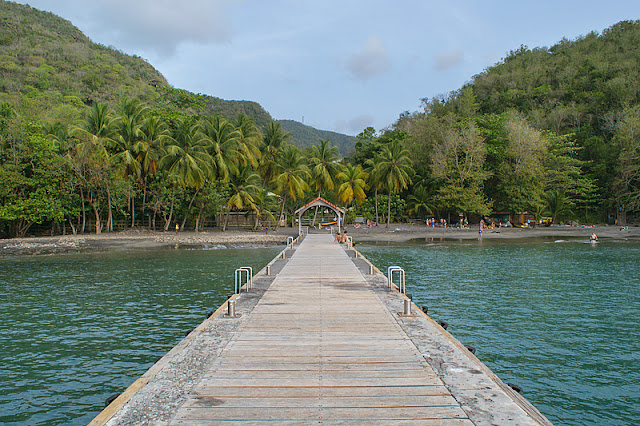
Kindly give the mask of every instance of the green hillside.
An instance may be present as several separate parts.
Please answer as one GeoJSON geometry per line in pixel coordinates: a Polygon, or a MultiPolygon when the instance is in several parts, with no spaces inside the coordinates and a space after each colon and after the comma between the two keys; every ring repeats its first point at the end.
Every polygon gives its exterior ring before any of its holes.
{"type": "Polygon", "coordinates": [[[87,37],[69,22],[51,13],[40,11],[25,5],[2,1],[0,7],[0,101],[9,101],[21,113],[43,118],[69,120],[83,105],[98,102],[114,102],[123,94],[149,101],[157,96],[155,86],[167,84],[165,78],[142,58],[128,55],[111,48],[91,42],[87,37]]]}
{"type": "Polygon", "coordinates": [[[350,155],[355,146],[355,137],[329,131],[319,130],[314,128],[292,120],[278,120],[284,129],[292,134],[292,143],[304,149],[316,144],[321,140],[330,140],[333,146],[337,146],[341,156],[346,156],[350,155]]]}
{"type": "Polygon", "coordinates": [[[622,21],[599,33],[593,32],[573,40],[563,39],[552,47],[520,48],[511,52],[499,63],[474,76],[470,83],[446,96],[423,100],[424,111],[401,115],[395,128],[404,132],[415,164],[423,165],[419,178],[424,190],[433,196],[432,206],[450,212],[529,211],[556,217],[602,220],[611,214],[640,209],[640,139],[637,130],[640,126],[640,21],[622,21]]]}
{"type": "MultiPolygon", "coordinates": [[[[29,6],[0,0],[0,102],[5,101],[13,105],[21,116],[58,121],[69,124],[80,114],[84,106],[99,102],[115,105],[122,96],[137,98],[153,107],[164,106],[166,99],[158,89],[168,85],[164,76],[141,57],[128,55],[114,48],[94,43],[70,22],[51,13],[38,10],[29,6]]],[[[187,112],[208,115],[219,114],[228,119],[234,119],[241,113],[253,118],[259,128],[265,128],[273,118],[259,103],[248,101],[224,100],[213,96],[201,95],[206,105],[201,109],[182,108],[187,112]]],[[[292,124],[286,128],[295,134],[293,142],[302,147],[307,147],[323,138],[330,138],[344,153],[348,152],[349,136],[319,131],[307,126],[300,130],[292,124]]]]}

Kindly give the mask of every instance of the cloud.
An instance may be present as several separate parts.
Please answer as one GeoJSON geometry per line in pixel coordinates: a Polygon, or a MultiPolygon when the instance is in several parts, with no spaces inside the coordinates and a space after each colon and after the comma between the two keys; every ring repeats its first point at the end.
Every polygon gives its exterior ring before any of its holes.
{"type": "Polygon", "coordinates": [[[347,69],[354,78],[361,80],[367,80],[377,75],[388,72],[392,69],[392,64],[385,47],[381,41],[377,36],[373,35],[368,38],[363,47],[361,52],[351,55],[348,59],[346,65],[347,69]]]}
{"type": "Polygon", "coordinates": [[[462,64],[464,60],[464,55],[463,51],[459,50],[450,50],[437,53],[434,57],[435,63],[434,68],[438,71],[443,71],[452,68],[456,67],[462,64]]]}
{"type": "MultiPolygon", "coordinates": [[[[150,51],[166,57],[174,55],[181,44],[188,42],[202,44],[228,42],[233,34],[231,21],[225,14],[225,8],[240,0],[95,0],[89,4],[84,0],[66,0],[64,4],[56,6],[56,10],[69,11],[65,16],[82,16],[81,22],[73,22],[83,29],[87,28],[101,40],[109,40],[109,43],[127,50],[150,51]]],[[[32,3],[47,3],[47,0],[36,0],[32,3]]]]}
{"type": "Polygon", "coordinates": [[[348,121],[342,120],[337,121],[335,127],[336,131],[338,132],[350,134],[356,134],[362,132],[366,127],[373,126],[374,118],[370,115],[361,115],[356,117],[355,117],[348,121]]]}

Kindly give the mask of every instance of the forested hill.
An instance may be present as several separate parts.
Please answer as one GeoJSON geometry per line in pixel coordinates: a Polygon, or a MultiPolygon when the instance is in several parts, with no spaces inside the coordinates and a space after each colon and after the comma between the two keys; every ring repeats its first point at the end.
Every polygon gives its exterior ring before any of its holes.
{"type": "Polygon", "coordinates": [[[35,114],[42,118],[68,119],[76,115],[73,110],[94,102],[114,102],[125,92],[131,97],[137,97],[144,101],[150,101],[157,97],[155,86],[167,85],[165,78],[142,58],[124,54],[112,48],[91,42],[85,35],[69,22],[51,13],[37,10],[28,6],[0,0],[0,100],[12,103],[23,113],[35,114]]]}
{"type": "Polygon", "coordinates": [[[314,128],[292,120],[277,120],[287,132],[291,133],[293,143],[301,148],[308,148],[322,140],[330,140],[333,146],[337,146],[341,156],[347,156],[351,154],[355,146],[356,138],[351,136],[346,135],[330,131],[319,130],[314,128]]]}
{"type": "MultiPolygon", "coordinates": [[[[451,176],[441,149],[449,139],[440,137],[443,127],[467,141],[477,137],[481,163],[475,165],[475,177],[458,182],[467,193],[467,201],[477,209],[532,211],[540,208],[554,196],[565,204],[564,209],[573,213],[598,210],[601,215],[609,211],[640,208],[640,154],[637,129],[640,120],[640,21],[622,21],[599,33],[593,32],[573,40],[564,39],[551,47],[520,48],[511,52],[499,63],[474,76],[468,84],[449,95],[423,100],[425,111],[401,116],[396,127],[408,133],[415,157],[428,166],[427,177],[439,179],[439,199],[444,201],[447,176],[451,176]],[[466,132],[460,129],[471,123],[466,132]]],[[[459,208],[465,202],[454,202],[459,208]]]]}
{"type": "MultiPolygon", "coordinates": [[[[84,106],[99,102],[105,102],[113,106],[124,96],[139,99],[152,107],[164,106],[167,97],[167,82],[164,76],[145,60],[138,56],[125,54],[115,48],[94,43],[70,22],[49,12],[41,11],[26,5],[0,0],[0,101],[10,102],[21,116],[70,124],[81,115],[84,106]]],[[[260,104],[250,101],[225,100],[212,96],[200,95],[205,107],[194,112],[203,115],[219,114],[233,120],[241,113],[251,117],[260,128],[265,128],[273,119],[260,104]]],[[[304,147],[317,143],[320,138],[314,129],[308,127],[306,132],[295,131],[294,143],[304,147]]],[[[342,146],[347,135],[331,134],[331,141],[342,146]]],[[[181,92],[188,97],[188,92],[174,91],[171,96],[181,92]]]]}

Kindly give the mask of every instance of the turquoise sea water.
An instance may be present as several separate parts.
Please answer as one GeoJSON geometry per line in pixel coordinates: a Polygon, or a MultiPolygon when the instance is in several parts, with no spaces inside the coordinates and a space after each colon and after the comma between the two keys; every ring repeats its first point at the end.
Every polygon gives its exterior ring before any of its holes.
{"type": "MultiPolygon", "coordinates": [[[[525,396],[554,423],[572,425],[637,425],[640,417],[640,241],[603,241],[595,246],[583,241],[536,240],[496,242],[497,241],[420,241],[403,245],[363,244],[356,246],[381,269],[396,263],[407,270],[407,290],[419,305],[427,305],[433,319],[447,321],[453,336],[477,349],[476,355],[504,380],[522,386],[525,396]]],[[[233,291],[233,270],[240,266],[263,267],[282,247],[230,249],[169,249],[101,252],[0,259],[0,424],[86,424],[101,410],[108,395],[122,391],[184,337],[184,332],[195,327],[233,291]]]]}
{"type": "Polygon", "coordinates": [[[233,274],[236,267],[250,266],[258,270],[271,260],[283,247],[254,248],[166,249],[100,252],[0,259],[0,416],[0,424],[21,425],[86,424],[103,409],[105,399],[114,393],[121,392],[182,339],[187,331],[193,329],[205,319],[207,312],[216,309],[233,291],[233,274]]]}
{"type": "Polygon", "coordinates": [[[477,348],[476,355],[504,381],[516,384],[523,388],[525,397],[553,422],[560,425],[627,425],[640,424],[640,241],[602,241],[596,245],[580,240],[541,240],[519,241],[416,241],[410,244],[358,244],[357,248],[383,271],[390,265],[403,266],[407,275],[407,291],[418,305],[426,305],[432,318],[449,322],[448,330],[463,343],[477,348]]]}

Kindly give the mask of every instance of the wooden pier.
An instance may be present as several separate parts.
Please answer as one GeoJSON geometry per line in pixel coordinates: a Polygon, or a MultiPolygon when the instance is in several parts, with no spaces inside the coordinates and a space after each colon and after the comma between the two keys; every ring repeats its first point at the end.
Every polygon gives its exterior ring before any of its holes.
{"type": "Polygon", "coordinates": [[[279,273],[261,286],[256,278],[256,290],[237,297],[237,311],[243,315],[238,318],[224,318],[222,310],[200,326],[191,338],[148,372],[145,379],[119,398],[94,420],[94,424],[142,424],[201,425],[234,422],[246,424],[413,424],[430,425],[517,424],[549,424],[546,419],[521,397],[515,396],[471,354],[455,353],[451,366],[470,362],[471,367],[443,369],[440,361],[434,369],[434,360],[440,359],[434,348],[426,348],[410,334],[438,334],[430,344],[448,346],[444,352],[461,352],[459,343],[419,311],[413,319],[400,316],[402,297],[398,292],[373,285],[342,245],[333,244],[329,235],[309,235],[282,264],[279,273]],[[203,358],[196,371],[184,373],[186,384],[181,383],[181,370],[188,368],[190,355],[203,358]],[[227,338],[214,338],[217,332],[227,338]]]}

